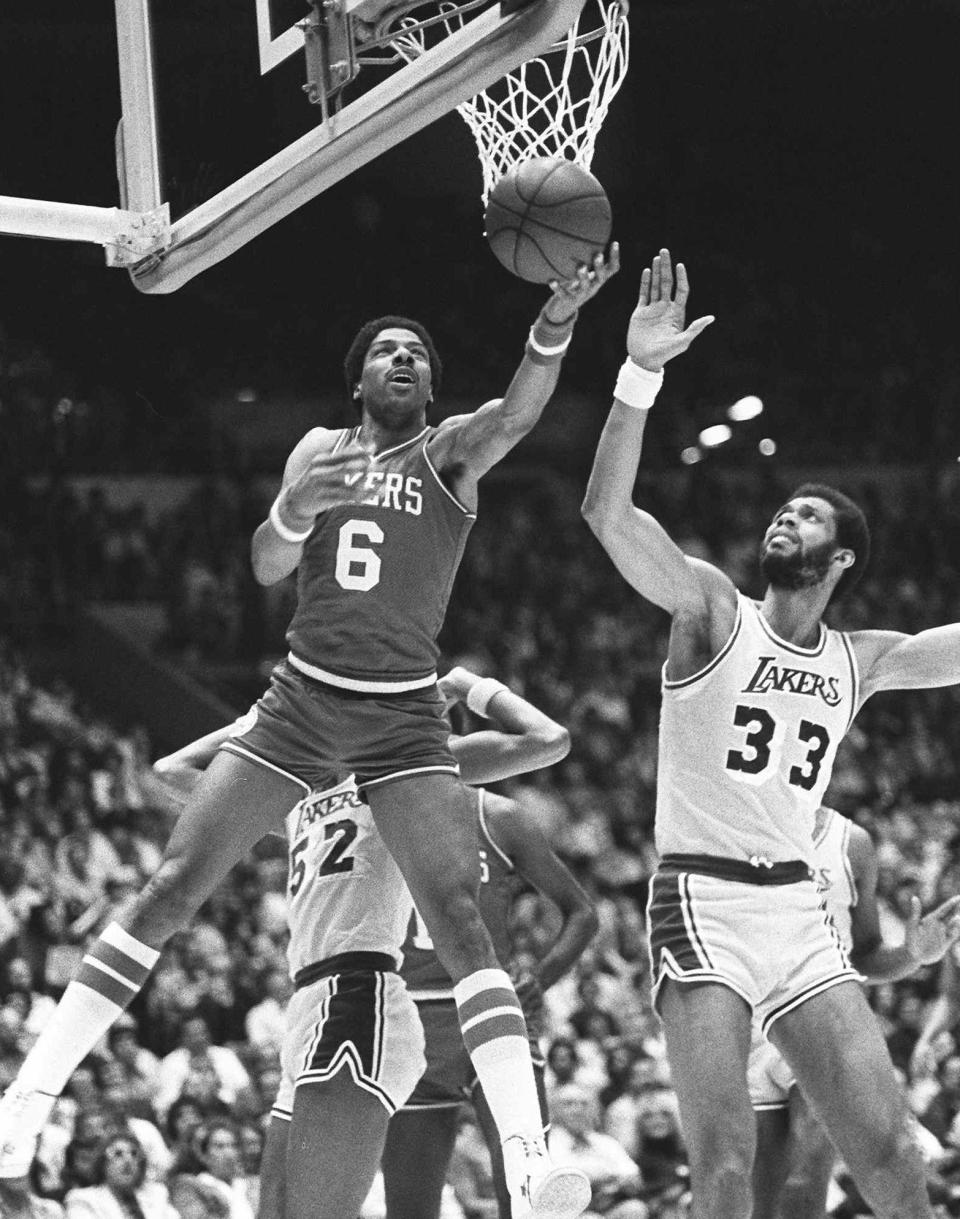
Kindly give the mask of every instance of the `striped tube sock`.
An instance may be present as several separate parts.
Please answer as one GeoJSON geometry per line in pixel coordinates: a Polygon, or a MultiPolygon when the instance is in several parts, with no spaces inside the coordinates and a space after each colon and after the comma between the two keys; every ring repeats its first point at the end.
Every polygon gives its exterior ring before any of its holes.
{"type": "Polygon", "coordinates": [[[470,974],[453,987],[463,1039],[499,1132],[501,1142],[518,1134],[528,1139],[541,1138],[543,1130],[525,1020],[509,975],[501,969],[483,969],[470,974]]]}
{"type": "Polygon", "coordinates": [[[104,1035],[143,986],[160,955],[158,951],[137,940],[116,923],[110,923],[87,951],[75,976],[68,985],[53,1014],[28,1054],[18,1074],[17,1083],[21,1088],[57,1095],[62,1091],[74,1070],[104,1035]]]}

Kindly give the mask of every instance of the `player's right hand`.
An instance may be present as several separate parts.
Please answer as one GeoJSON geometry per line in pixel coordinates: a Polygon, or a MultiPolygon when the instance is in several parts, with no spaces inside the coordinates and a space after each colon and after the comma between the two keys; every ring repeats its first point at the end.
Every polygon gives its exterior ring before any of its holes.
{"type": "Polygon", "coordinates": [[[286,489],[283,502],[290,515],[298,520],[307,521],[334,507],[358,502],[364,496],[366,479],[374,455],[357,442],[353,441],[334,452],[324,451],[314,455],[305,469],[286,489]]]}
{"type": "Polygon", "coordinates": [[[686,306],[689,294],[689,282],[684,264],[678,262],[676,270],[676,290],[674,294],[674,275],[670,253],[664,247],[643,272],[638,303],[631,317],[627,337],[627,354],[636,364],[651,371],[660,371],[666,362],[685,351],[697,336],[716,319],[708,314],[685,326],[686,306]]]}

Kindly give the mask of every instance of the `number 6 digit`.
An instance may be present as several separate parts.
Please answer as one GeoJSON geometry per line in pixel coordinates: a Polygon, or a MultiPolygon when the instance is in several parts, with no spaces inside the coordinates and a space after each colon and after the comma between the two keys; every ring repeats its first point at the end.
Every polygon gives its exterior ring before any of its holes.
{"type": "Polygon", "coordinates": [[[335,577],[340,586],[351,591],[368,591],[380,581],[381,559],[371,547],[355,545],[357,537],[379,544],[384,541],[383,531],[375,522],[352,519],[340,527],[335,572],[335,577]]]}

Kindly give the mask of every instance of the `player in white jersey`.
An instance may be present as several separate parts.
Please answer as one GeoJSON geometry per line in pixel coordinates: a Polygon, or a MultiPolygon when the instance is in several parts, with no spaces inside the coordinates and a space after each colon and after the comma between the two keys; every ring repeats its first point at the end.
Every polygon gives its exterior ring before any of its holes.
{"type": "MultiPolygon", "coordinates": [[[[960,926],[956,914],[960,899],[954,896],[923,917],[918,899],[914,898],[902,943],[894,945],[883,941],[876,893],[878,869],[876,849],[868,832],[831,808],[818,808],[813,839],[815,870],[827,910],[854,965],[870,984],[903,979],[922,966],[937,962],[960,937],[960,926]]],[[[807,1104],[787,1064],[775,1048],[755,1028],[748,1069],[748,1083],[757,1120],[757,1152],[754,1167],[754,1219],[824,1219],[828,1187],[836,1161],[834,1146],[807,1104]]]]}
{"type": "Polygon", "coordinates": [[[960,624],[910,634],[888,631],[836,632],[821,622],[832,598],[856,581],[868,556],[869,534],[862,512],[847,496],[820,484],[802,486],[775,512],[761,542],[761,566],[768,584],[761,603],[750,601],[713,564],[685,555],[651,515],[633,506],[633,495],[646,418],[662,381],[664,363],[685,350],[712,318],[684,325],[689,282],[681,264],[675,283],[669,252],[663,249],[643,275],[612,408],[598,448],[583,511],[592,529],[632,587],[672,617],[664,674],[655,836],[662,863],[652,881],[648,911],[655,989],[689,1152],[697,1219],[748,1219],[756,1132],[745,1075],[753,1018],[783,1055],[876,1214],[884,1219],[930,1219],[923,1167],[911,1130],[908,1108],[883,1041],[839,937],[823,909],[812,873],[812,829],[839,741],[863,702],[877,691],[951,685],[960,681],[960,624]]]}
{"type": "MultiPolygon", "coordinates": [[[[286,956],[296,990],[289,1006],[282,1055],[282,1078],[264,1151],[259,1219],[341,1219],[358,1213],[380,1162],[389,1117],[407,1100],[424,1069],[423,1034],[417,1011],[397,972],[413,905],[409,892],[351,778],[323,791],[309,794],[287,814],[284,827],[289,847],[288,906],[290,940],[286,956]]],[[[498,682],[479,678],[458,666],[440,681],[440,690],[450,702],[466,700],[479,686],[489,727],[449,742],[466,782],[493,782],[559,761],[570,748],[566,730],[498,682]]],[[[244,730],[246,716],[239,721],[192,743],[154,765],[157,771],[177,792],[188,794],[225,740],[244,730]]],[[[9,1194],[10,1215],[17,1215],[15,1194],[9,1194]]]]}

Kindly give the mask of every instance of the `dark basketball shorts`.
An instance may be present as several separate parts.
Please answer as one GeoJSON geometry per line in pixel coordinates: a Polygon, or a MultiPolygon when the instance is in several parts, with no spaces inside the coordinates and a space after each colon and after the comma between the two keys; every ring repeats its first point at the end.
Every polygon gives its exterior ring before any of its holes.
{"type": "MultiPolygon", "coordinates": [[[[419,1012],[425,1038],[426,1069],[403,1107],[404,1112],[420,1110],[455,1107],[470,1099],[476,1080],[474,1068],[463,1042],[454,1000],[450,998],[420,999],[416,1005],[419,1012]]],[[[543,1060],[538,1047],[530,1046],[535,1068],[542,1068],[543,1060]]]]}
{"type": "Polygon", "coordinates": [[[654,1005],[666,977],[679,982],[718,982],[732,989],[750,1005],[757,1029],[763,1037],[778,1018],[820,992],[845,981],[860,981],[860,976],[850,963],[840,936],[827,911],[818,887],[811,878],[783,884],[758,884],[681,870],[660,870],[652,878],[647,908],[654,1005]]]}
{"type": "Polygon", "coordinates": [[[356,969],[320,978],[295,992],[288,1007],[281,1056],[282,1077],[271,1116],[290,1121],[296,1088],[329,1080],[343,1069],[348,1069],[357,1087],[374,1094],[391,1114],[405,1102],[425,1068],[423,1031],[416,1008],[399,976],[391,970],[356,969]]]}
{"type": "Polygon", "coordinates": [[[399,694],[361,693],[330,686],[303,675],[285,660],[275,667],[267,691],[237,726],[235,734],[221,747],[281,772],[308,791],[323,790],[354,774],[359,787],[365,788],[418,774],[459,772],[449,747],[450,727],[444,713],[444,701],[436,686],[399,694]]]}

